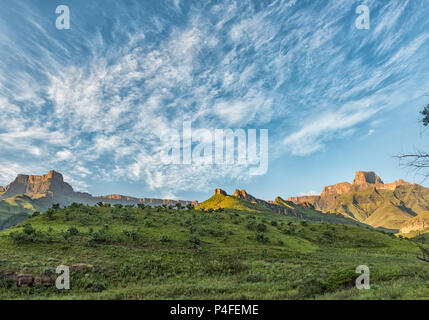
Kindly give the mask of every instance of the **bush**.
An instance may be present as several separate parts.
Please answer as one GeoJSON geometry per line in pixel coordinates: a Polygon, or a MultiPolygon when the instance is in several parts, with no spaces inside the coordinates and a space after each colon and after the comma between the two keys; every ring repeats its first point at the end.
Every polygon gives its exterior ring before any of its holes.
{"type": "Polygon", "coordinates": [[[20,231],[15,231],[10,233],[9,236],[12,240],[14,242],[18,244],[31,243],[51,242],[52,238],[50,234],[46,233],[44,233],[33,228],[31,224],[25,224],[22,230],[20,231]]]}
{"type": "Polygon", "coordinates": [[[327,289],[331,291],[334,291],[340,288],[345,287],[352,287],[355,283],[355,281],[358,275],[357,275],[355,271],[355,267],[349,267],[347,268],[343,268],[333,271],[329,276],[325,284],[327,289]]]}
{"type": "Polygon", "coordinates": [[[269,243],[270,241],[268,237],[267,237],[262,233],[257,233],[255,237],[256,241],[263,243],[269,243]]]}
{"type": "Polygon", "coordinates": [[[324,282],[322,280],[314,278],[315,277],[311,275],[307,277],[303,280],[298,283],[298,298],[304,299],[305,298],[313,298],[314,296],[322,294],[326,292],[326,286],[324,282]]]}
{"type": "Polygon", "coordinates": [[[79,235],[79,230],[75,227],[71,226],[73,227],[69,227],[67,231],[71,236],[75,236],[79,235]]]}
{"type": "Polygon", "coordinates": [[[262,224],[258,224],[256,227],[256,231],[260,232],[260,233],[268,231],[267,230],[267,226],[265,224],[261,223],[262,224]]]}
{"type": "Polygon", "coordinates": [[[191,235],[188,237],[188,241],[195,246],[199,245],[201,241],[200,240],[200,239],[193,235],[191,235]]]}
{"type": "Polygon", "coordinates": [[[33,218],[39,216],[40,216],[40,212],[39,211],[35,211],[31,216],[31,218],[33,218]]]}

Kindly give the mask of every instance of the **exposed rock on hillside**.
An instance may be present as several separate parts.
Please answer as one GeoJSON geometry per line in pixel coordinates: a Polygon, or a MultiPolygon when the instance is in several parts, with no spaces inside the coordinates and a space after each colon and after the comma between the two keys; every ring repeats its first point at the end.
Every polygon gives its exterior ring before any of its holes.
{"type": "Polygon", "coordinates": [[[414,232],[429,231],[429,212],[425,212],[413,218],[403,224],[400,228],[400,233],[405,234],[406,234],[414,232]]]}

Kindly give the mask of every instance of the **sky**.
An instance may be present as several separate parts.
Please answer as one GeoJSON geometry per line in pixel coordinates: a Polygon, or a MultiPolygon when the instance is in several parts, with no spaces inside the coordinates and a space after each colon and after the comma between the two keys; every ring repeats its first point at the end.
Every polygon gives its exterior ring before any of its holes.
{"type": "Polygon", "coordinates": [[[394,156],[404,152],[429,149],[428,136],[419,123],[419,112],[429,101],[429,8],[424,0],[383,1],[316,1],[312,0],[228,1],[194,1],[32,0],[2,0],[0,22],[0,185],[6,185],[18,174],[43,174],[52,169],[61,172],[75,189],[98,195],[118,193],[130,196],[204,200],[218,187],[231,193],[238,187],[261,199],[320,193],[325,185],[353,180],[355,171],[362,170],[375,171],[385,183],[400,179],[427,185],[416,173],[400,165],[394,156]],[[184,121],[192,121],[193,134],[221,129],[269,130],[268,167],[263,175],[252,175],[248,165],[169,164],[160,161],[160,151],[169,149],[168,137],[181,130],[184,121]],[[70,29],[58,29],[56,7],[64,4],[70,9],[70,29]],[[369,29],[358,29],[355,24],[360,15],[355,9],[362,4],[369,8],[369,29]]]}

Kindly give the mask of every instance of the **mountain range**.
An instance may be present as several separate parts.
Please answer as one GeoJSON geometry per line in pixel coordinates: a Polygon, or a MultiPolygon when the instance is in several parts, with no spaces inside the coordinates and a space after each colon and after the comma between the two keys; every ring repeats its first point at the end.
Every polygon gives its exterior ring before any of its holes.
{"type": "Polygon", "coordinates": [[[18,175],[15,180],[5,187],[0,187],[0,229],[4,229],[26,219],[35,211],[44,211],[56,203],[65,206],[75,203],[80,203],[92,205],[102,202],[112,204],[132,205],[143,204],[152,206],[169,205],[174,205],[178,202],[184,206],[191,204],[201,210],[216,210],[225,208],[248,211],[263,212],[271,211],[283,215],[292,215],[300,219],[366,226],[388,229],[405,234],[420,232],[425,232],[429,230],[429,189],[419,185],[400,180],[386,185],[375,172],[357,171],[353,183],[345,182],[325,187],[320,195],[283,198],[279,197],[272,201],[259,199],[251,195],[244,190],[236,190],[231,196],[221,189],[216,189],[213,196],[200,204],[196,201],[130,197],[118,194],[103,196],[93,196],[88,193],[76,192],[69,184],[64,181],[62,174],[51,170],[49,173],[41,176],[29,175],[18,175]]]}
{"type": "Polygon", "coordinates": [[[35,211],[45,211],[54,204],[59,204],[62,206],[67,206],[73,203],[80,203],[90,205],[94,205],[101,202],[112,204],[132,205],[143,204],[153,206],[170,205],[174,205],[179,202],[183,206],[190,204],[196,205],[198,201],[192,201],[150,198],[137,198],[117,194],[102,196],[92,196],[91,194],[74,191],[71,185],[65,182],[62,174],[52,170],[44,175],[28,175],[18,174],[14,181],[5,187],[0,187],[0,231],[26,219],[35,211]]]}

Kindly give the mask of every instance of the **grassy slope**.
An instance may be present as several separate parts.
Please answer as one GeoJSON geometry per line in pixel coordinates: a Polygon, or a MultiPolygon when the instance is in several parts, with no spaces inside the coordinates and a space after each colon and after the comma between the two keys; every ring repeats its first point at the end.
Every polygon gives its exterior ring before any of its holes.
{"type": "Polygon", "coordinates": [[[180,211],[165,209],[97,208],[83,207],[58,210],[51,219],[45,214],[27,221],[40,233],[29,243],[15,243],[9,235],[13,232],[21,232],[23,224],[9,230],[0,232],[0,273],[8,271],[39,274],[48,267],[53,269],[60,264],[72,265],[80,262],[93,265],[88,270],[71,272],[71,290],[59,292],[53,288],[2,288],[0,277],[0,298],[36,299],[40,298],[127,299],[260,299],[359,298],[378,299],[401,298],[429,298],[429,282],[428,264],[415,259],[419,249],[412,241],[398,238],[381,232],[353,226],[322,223],[301,223],[291,217],[265,212],[240,211],[228,209],[223,212],[180,211]],[[372,289],[359,291],[349,285],[350,279],[335,287],[342,279],[356,276],[353,270],[362,263],[370,266],[372,289]],[[78,228],[79,235],[64,237],[64,233],[72,226],[78,228]],[[266,225],[266,230],[263,237],[256,238],[258,225],[266,225]]]}
{"type": "Polygon", "coordinates": [[[203,210],[225,208],[237,210],[249,211],[254,212],[270,212],[268,209],[258,204],[249,202],[249,201],[237,198],[237,197],[226,195],[216,194],[207,200],[197,205],[196,209],[203,210]]]}
{"type": "Polygon", "coordinates": [[[5,229],[28,218],[34,211],[40,210],[39,206],[30,198],[26,196],[20,195],[11,198],[0,200],[0,230],[5,229]]]}
{"type": "Polygon", "coordinates": [[[290,201],[285,200],[280,197],[277,197],[274,202],[275,204],[286,207],[290,209],[300,213],[303,217],[305,219],[312,221],[316,221],[333,223],[340,224],[348,224],[357,225],[365,227],[365,224],[359,222],[353,219],[347,218],[340,214],[337,215],[324,213],[320,211],[312,209],[299,206],[290,201]]]}

